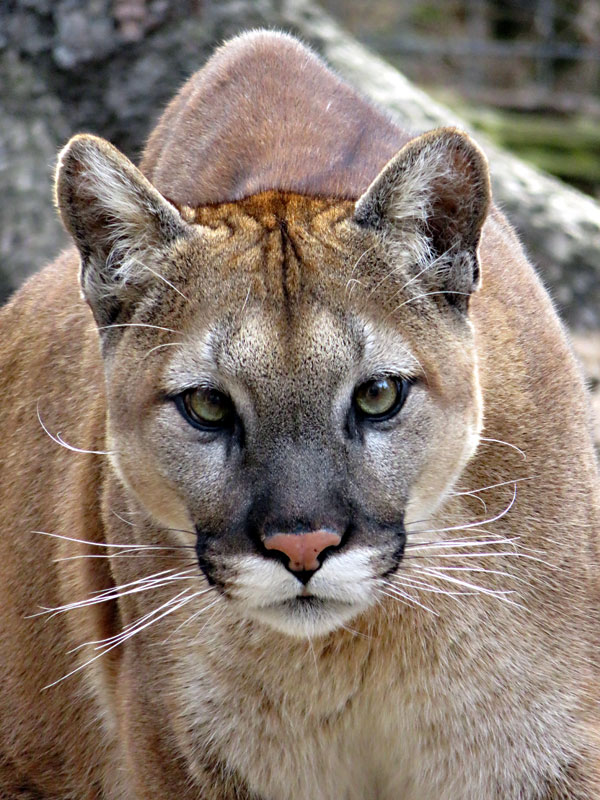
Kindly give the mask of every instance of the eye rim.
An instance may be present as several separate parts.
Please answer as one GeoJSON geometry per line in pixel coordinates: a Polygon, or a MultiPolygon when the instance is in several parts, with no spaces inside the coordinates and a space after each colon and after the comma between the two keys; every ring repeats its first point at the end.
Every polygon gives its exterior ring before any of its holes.
{"type": "Polygon", "coordinates": [[[404,377],[385,374],[386,375],[377,375],[357,385],[354,390],[352,403],[354,412],[359,420],[367,423],[387,421],[397,415],[405,403],[414,380],[404,377]],[[394,401],[390,408],[384,412],[377,414],[371,414],[364,410],[359,404],[357,400],[357,396],[360,390],[370,384],[384,380],[392,382],[396,388],[396,396],[394,401]]]}
{"type": "Polygon", "coordinates": [[[203,431],[214,432],[232,429],[235,418],[235,411],[233,403],[229,396],[216,387],[212,386],[201,386],[190,387],[171,398],[174,402],[178,410],[188,423],[195,428],[203,431]],[[189,399],[192,394],[199,391],[210,392],[216,393],[225,400],[226,404],[225,416],[222,419],[213,421],[201,418],[191,407],[189,403],[189,399]]]}

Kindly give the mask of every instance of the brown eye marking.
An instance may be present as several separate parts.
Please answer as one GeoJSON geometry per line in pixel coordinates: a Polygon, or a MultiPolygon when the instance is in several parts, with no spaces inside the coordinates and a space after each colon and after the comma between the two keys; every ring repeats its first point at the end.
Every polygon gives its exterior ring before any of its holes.
{"type": "Polygon", "coordinates": [[[407,397],[411,384],[408,380],[397,377],[386,376],[372,379],[358,386],[354,394],[354,406],[360,417],[370,421],[380,421],[389,419],[399,412],[407,397]]]}
{"type": "Polygon", "coordinates": [[[232,402],[229,397],[215,388],[205,387],[197,387],[184,391],[173,398],[179,411],[190,424],[202,430],[216,430],[230,427],[234,418],[234,410],[232,402]]]}

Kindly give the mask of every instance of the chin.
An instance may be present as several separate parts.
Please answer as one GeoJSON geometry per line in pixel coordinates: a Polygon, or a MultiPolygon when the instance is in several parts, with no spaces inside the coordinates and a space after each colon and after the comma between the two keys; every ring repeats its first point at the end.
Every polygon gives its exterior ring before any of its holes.
{"type": "Polygon", "coordinates": [[[270,605],[246,610],[247,615],[279,632],[295,638],[303,638],[307,639],[324,636],[340,628],[364,611],[366,605],[325,599],[312,596],[308,597],[297,597],[270,605]]]}

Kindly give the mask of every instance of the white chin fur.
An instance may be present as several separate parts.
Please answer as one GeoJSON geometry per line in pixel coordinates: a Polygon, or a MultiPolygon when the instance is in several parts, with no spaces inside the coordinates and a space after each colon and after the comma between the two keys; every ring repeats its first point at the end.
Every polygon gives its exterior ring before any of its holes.
{"type": "Polygon", "coordinates": [[[308,601],[301,599],[303,584],[279,562],[268,560],[259,556],[242,556],[228,561],[237,576],[230,586],[230,594],[244,615],[265,624],[278,631],[294,637],[304,638],[324,635],[342,626],[376,601],[372,587],[373,573],[369,563],[374,552],[364,548],[358,548],[349,552],[330,556],[305,586],[312,596],[308,601]]]}
{"type": "Polygon", "coordinates": [[[311,600],[309,605],[301,601],[296,600],[269,607],[246,609],[246,615],[253,619],[269,626],[277,631],[296,638],[312,638],[325,635],[339,628],[359,614],[362,608],[358,606],[340,603],[333,601],[311,600]]]}

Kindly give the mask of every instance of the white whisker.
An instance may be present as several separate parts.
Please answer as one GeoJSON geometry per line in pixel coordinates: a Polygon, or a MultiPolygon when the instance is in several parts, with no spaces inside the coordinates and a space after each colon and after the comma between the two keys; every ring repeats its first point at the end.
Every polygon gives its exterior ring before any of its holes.
{"type": "MultiPolygon", "coordinates": [[[[430,518],[425,518],[416,520],[412,520],[408,522],[404,523],[405,526],[419,524],[430,521],[434,517],[428,517],[430,518]]],[[[418,530],[417,532],[414,533],[418,533],[418,530]]]]}
{"type": "Polygon", "coordinates": [[[251,290],[251,286],[249,286],[246,294],[245,299],[239,312],[235,313],[237,318],[241,318],[248,302],[251,290]]]}
{"type": "Polygon", "coordinates": [[[429,292],[414,296],[408,299],[402,303],[395,307],[391,313],[394,313],[406,305],[417,300],[430,296],[437,295],[446,295],[450,294],[457,295],[461,295],[469,297],[471,293],[463,292],[446,290],[444,291],[439,291],[429,292]]]}
{"type": "Polygon", "coordinates": [[[320,683],[320,678],[318,662],[317,656],[316,654],[312,637],[308,636],[307,638],[308,642],[308,646],[310,650],[314,665],[315,669],[315,675],[317,684],[320,683]]]}
{"type": "Polygon", "coordinates": [[[539,475],[531,475],[500,482],[471,490],[451,491],[452,496],[473,495],[485,491],[529,480],[539,477],[539,475]]]}
{"type": "Polygon", "coordinates": [[[175,575],[168,575],[155,579],[142,579],[128,584],[130,588],[123,590],[115,587],[105,590],[94,596],[81,600],[55,607],[41,607],[40,611],[29,616],[34,617],[48,615],[52,617],[62,613],[84,608],[118,599],[122,597],[167,586],[171,583],[186,580],[197,580],[198,574],[194,567],[175,575]],[[196,571],[195,575],[185,574],[196,571]]]}
{"type": "Polygon", "coordinates": [[[493,438],[480,437],[480,441],[492,443],[498,443],[506,446],[515,450],[522,456],[523,460],[526,460],[527,456],[526,456],[525,452],[515,445],[511,443],[501,440],[493,438]]]}
{"type": "Polygon", "coordinates": [[[40,530],[32,530],[31,533],[38,534],[67,541],[98,547],[132,550],[166,550],[173,549],[172,547],[157,545],[123,544],[116,544],[104,542],[100,543],[59,534],[40,530]]]}
{"type": "Polygon", "coordinates": [[[406,580],[407,576],[403,574],[402,576],[402,580],[397,582],[385,582],[385,585],[392,589],[398,589],[399,587],[420,589],[426,592],[451,596],[456,596],[476,593],[470,592],[445,590],[438,587],[434,587],[428,583],[410,578],[406,580]]]}
{"type": "MultiPolygon", "coordinates": [[[[60,678],[47,685],[42,688],[43,691],[52,687],[80,671],[122,643],[124,639],[118,641],[91,658],[83,664],[81,664],[60,678]]],[[[177,599],[190,589],[186,589],[168,602],[168,604],[163,604],[162,609],[166,605],[173,606],[167,608],[165,612],[155,619],[151,620],[150,624],[157,621],[168,614],[173,612],[192,599],[195,595],[189,596],[175,605],[177,599]]],[[[144,626],[132,632],[128,638],[143,629],[144,626]]]]}
{"type": "Polygon", "coordinates": [[[398,267],[394,266],[385,274],[383,278],[376,283],[375,284],[368,294],[366,300],[368,301],[377,290],[393,275],[398,272],[398,267]]]}
{"type": "MultiPolygon", "coordinates": [[[[220,602],[222,598],[218,595],[215,600],[194,613],[176,627],[161,644],[166,644],[171,638],[175,634],[181,629],[186,626],[220,602]]],[[[212,586],[206,589],[204,593],[215,590],[215,587],[212,586]]]]}
{"type": "MultiPolygon", "coordinates": [[[[94,645],[97,650],[103,645],[108,645],[113,644],[119,640],[125,635],[133,631],[138,626],[143,624],[160,613],[164,609],[168,607],[179,600],[179,598],[189,597],[189,587],[184,589],[172,598],[159,606],[149,611],[125,626],[120,632],[112,636],[102,640],[93,640],[78,646],[77,650],[88,645],[94,645]]],[[[200,594],[204,593],[208,590],[203,590],[200,594]]]]}
{"type": "MultiPolygon", "coordinates": [[[[113,509],[111,509],[111,513],[118,519],[128,526],[136,528],[141,526],[135,523],[125,519],[117,512],[113,509]]],[[[192,530],[185,529],[167,528],[162,528],[162,530],[174,532],[178,532],[185,533],[195,536],[197,535],[196,531],[192,530]]],[[[125,513],[139,513],[137,512],[122,512],[125,513]]]]}
{"type": "MultiPolygon", "coordinates": [[[[212,614],[206,620],[199,630],[197,635],[193,638],[189,644],[192,646],[198,643],[203,633],[211,618],[214,619],[218,615],[222,616],[223,608],[225,607],[221,604],[216,606],[212,612],[212,614]]],[[[210,644],[206,637],[202,640],[204,645],[210,644]]]]}
{"type": "Polygon", "coordinates": [[[180,335],[184,335],[183,332],[179,331],[169,328],[155,325],[147,323],[115,323],[107,325],[98,327],[98,330],[104,330],[113,328],[128,327],[142,327],[155,329],[164,331],[180,335]]]}
{"type": "Polygon", "coordinates": [[[415,606],[419,607],[435,616],[439,616],[438,612],[421,603],[411,595],[402,591],[395,586],[393,590],[388,588],[389,591],[379,588],[378,590],[381,594],[403,603],[403,604],[414,608],[415,606]]]}
{"type": "MultiPolygon", "coordinates": [[[[500,570],[491,570],[483,567],[461,566],[440,566],[436,565],[435,567],[436,571],[443,572],[456,572],[479,573],[498,576],[507,578],[531,587],[533,585],[523,578],[506,571],[500,570]]],[[[418,574],[422,573],[422,568],[418,566],[412,569],[418,574]]]]}
{"type": "MultiPolygon", "coordinates": [[[[466,522],[464,527],[457,526],[457,530],[464,533],[464,537],[441,540],[432,540],[435,541],[446,541],[450,542],[459,541],[474,541],[479,534],[483,534],[484,536],[496,541],[507,540],[505,535],[499,532],[476,526],[476,521],[471,528],[465,526],[471,524],[466,522]]],[[[439,529],[432,529],[425,531],[413,531],[407,534],[414,537],[422,535],[430,535],[436,533],[444,532],[446,530],[441,528],[439,529]]],[[[413,547],[420,542],[411,542],[406,546],[413,547]]],[[[511,538],[520,539],[518,535],[511,538]]],[[[427,543],[426,539],[421,543],[427,543]]]]}
{"type": "Polygon", "coordinates": [[[360,281],[352,277],[360,262],[366,255],[374,249],[377,245],[375,244],[366,249],[359,257],[354,264],[351,270],[350,275],[351,276],[347,282],[346,287],[346,291],[348,291],[348,287],[352,284],[354,285],[357,284],[363,286],[363,288],[367,288],[360,281]]]}
{"type": "Polygon", "coordinates": [[[109,589],[92,591],[92,595],[102,595],[128,588],[133,586],[147,583],[158,579],[162,579],[175,573],[178,575],[186,575],[193,571],[193,567],[178,573],[176,568],[171,568],[169,569],[160,571],[148,576],[143,577],[123,584],[111,586],[109,589]]]}
{"type": "Polygon", "coordinates": [[[39,423],[44,431],[52,441],[66,449],[73,452],[83,454],[108,455],[113,454],[113,451],[98,451],[79,448],[70,444],[63,439],[60,432],[55,435],[50,432],[42,420],[39,409],[39,405],[40,401],[38,399],[36,406],[36,412],[39,423]]]}
{"type": "Polygon", "coordinates": [[[370,640],[373,638],[372,635],[363,633],[347,626],[342,624],[340,627],[354,637],[364,638],[365,639],[370,640]]]}
{"type": "Polygon", "coordinates": [[[483,539],[485,540],[463,538],[450,540],[429,541],[421,543],[407,544],[406,549],[412,552],[419,550],[457,549],[481,547],[487,545],[502,545],[517,542],[520,538],[516,536],[511,538],[491,539],[483,539]]]}
{"type": "Polygon", "coordinates": [[[184,342],[168,342],[157,345],[153,347],[145,353],[141,360],[144,360],[150,356],[153,352],[165,347],[178,346],[182,346],[184,342]]]}
{"type": "Polygon", "coordinates": [[[431,270],[441,262],[447,261],[447,255],[457,246],[453,245],[434,259],[430,261],[417,273],[412,277],[396,292],[394,296],[402,292],[413,282],[426,272],[431,270]]]}
{"type": "Polygon", "coordinates": [[[509,599],[507,595],[516,593],[511,590],[498,590],[488,589],[464,580],[438,572],[433,568],[423,568],[423,572],[439,579],[474,591],[478,593],[498,599],[520,608],[526,608],[523,605],[509,599]]]}
{"type": "Polygon", "coordinates": [[[478,520],[471,523],[466,523],[459,525],[452,526],[444,528],[421,531],[417,533],[424,534],[448,532],[459,530],[464,530],[478,526],[490,524],[499,520],[507,514],[511,510],[515,503],[517,495],[517,487],[515,482],[515,484],[512,498],[507,507],[494,516],[484,520],[478,520]]]}
{"type": "Polygon", "coordinates": [[[130,256],[131,261],[135,262],[150,272],[162,281],[177,293],[184,299],[188,302],[190,302],[189,298],[184,294],[172,283],[162,275],[138,259],[132,256],[130,256]]]}
{"type": "Polygon", "coordinates": [[[121,633],[109,638],[103,642],[98,642],[96,649],[101,649],[104,644],[111,643],[108,648],[104,648],[103,652],[107,652],[118,645],[123,643],[137,634],[166,616],[178,610],[195,598],[211,590],[213,587],[208,588],[190,595],[186,595],[182,592],[174,598],[148,614],[140,620],[124,629],[121,633]],[[175,602],[178,597],[183,597],[180,601],[174,605],[175,602]],[[162,613],[157,613],[163,609],[162,613]],[[144,620],[143,624],[140,623],[144,620]]]}
{"type": "Polygon", "coordinates": [[[364,288],[365,289],[367,288],[364,283],[363,284],[360,280],[353,278],[349,278],[346,285],[346,290],[350,290],[348,292],[349,297],[351,294],[351,289],[355,286],[353,285],[358,285],[364,288]]]}
{"type": "MultiPolygon", "coordinates": [[[[100,554],[96,553],[90,554],[83,554],[61,557],[53,559],[52,563],[56,563],[87,559],[146,559],[151,558],[155,560],[166,559],[174,560],[177,559],[183,560],[189,558],[189,556],[180,554],[175,556],[162,553],[148,552],[141,552],[147,550],[147,548],[142,547],[139,552],[130,551],[113,553],[100,554]]],[[[173,548],[154,548],[168,550],[173,548]]],[[[190,565],[197,562],[189,561],[190,565]]],[[[190,549],[193,549],[190,545],[190,549]]]]}
{"type": "MultiPolygon", "coordinates": [[[[459,553],[461,560],[468,558],[520,558],[530,560],[536,562],[553,569],[560,571],[562,567],[530,555],[514,551],[504,551],[500,552],[487,552],[465,553],[459,553]]],[[[432,558],[439,559],[452,559],[456,560],[457,556],[456,553],[436,553],[432,555],[415,555],[405,556],[405,560],[411,561],[421,559],[430,561],[432,558]]]]}

